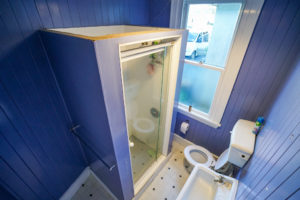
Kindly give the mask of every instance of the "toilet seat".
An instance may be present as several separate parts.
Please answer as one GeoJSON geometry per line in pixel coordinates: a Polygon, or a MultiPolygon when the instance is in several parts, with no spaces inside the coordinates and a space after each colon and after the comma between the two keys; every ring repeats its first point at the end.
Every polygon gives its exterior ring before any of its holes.
{"type": "Polygon", "coordinates": [[[186,159],[190,164],[194,166],[199,164],[203,165],[207,167],[214,166],[215,162],[214,157],[213,159],[212,153],[203,147],[196,145],[188,145],[184,150],[184,154],[186,159]]]}

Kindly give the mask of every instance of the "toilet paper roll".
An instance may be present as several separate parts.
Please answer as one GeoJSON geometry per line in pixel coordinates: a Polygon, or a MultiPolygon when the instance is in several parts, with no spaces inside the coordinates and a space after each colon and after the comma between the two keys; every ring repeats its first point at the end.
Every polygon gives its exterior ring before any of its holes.
{"type": "Polygon", "coordinates": [[[180,131],[184,134],[186,134],[189,128],[189,123],[185,122],[182,122],[180,129],[180,131]]]}

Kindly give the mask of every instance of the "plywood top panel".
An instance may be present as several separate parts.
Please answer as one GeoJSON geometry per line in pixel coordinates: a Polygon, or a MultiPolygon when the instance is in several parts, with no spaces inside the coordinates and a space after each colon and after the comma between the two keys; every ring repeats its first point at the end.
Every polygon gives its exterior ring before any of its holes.
{"type": "Polygon", "coordinates": [[[152,27],[138,26],[120,25],[117,25],[113,26],[100,26],[86,27],[66,28],[48,29],[44,30],[47,31],[59,33],[73,36],[91,40],[95,41],[96,40],[100,40],[105,39],[122,37],[132,35],[144,34],[148,33],[161,32],[170,31],[174,31],[174,29],[152,27]]]}

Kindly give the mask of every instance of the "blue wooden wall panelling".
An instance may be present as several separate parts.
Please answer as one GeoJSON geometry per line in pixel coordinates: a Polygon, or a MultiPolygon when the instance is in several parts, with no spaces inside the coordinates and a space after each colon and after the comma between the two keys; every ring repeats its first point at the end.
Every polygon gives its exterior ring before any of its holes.
{"type": "Polygon", "coordinates": [[[254,154],[250,161],[243,170],[240,178],[240,182],[237,197],[237,199],[286,199],[290,197],[293,199],[300,187],[299,180],[300,156],[300,103],[298,100],[300,96],[299,86],[300,64],[300,55],[299,53],[294,65],[296,67],[291,73],[289,78],[280,93],[274,104],[270,110],[265,126],[257,138],[256,146],[254,154]]]}
{"type": "MultiPolygon", "coordinates": [[[[6,57],[1,60],[1,83],[8,91],[10,99],[6,100],[1,97],[1,105],[5,108],[9,108],[9,113],[16,117],[19,112],[23,112],[23,116],[26,116],[26,120],[30,121],[28,127],[35,129],[33,132],[39,132],[39,137],[43,137],[43,131],[37,131],[42,124],[49,124],[49,117],[59,120],[60,117],[51,116],[52,112],[47,111],[42,114],[48,117],[47,122],[37,118],[41,117],[40,108],[45,109],[45,106],[50,105],[48,102],[56,97],[47,97],[41,101],[39,97],[44,97],[44,91],[49,91],[50,93],[52,89],[48,87],[48,83],[45,83],[43,78],[39,79],[41,74],[34,72],[34,68],[37,63],[42,64],[38,58],[34,64],[32,61],[33,54],[32,49],[29,49],[26,39],[25,42],[13,49],[6,46],[11,51],[6,54],[6,57]],[[14,100],[19,110],[15,113],[11,113],[14,106],[10,107],[7,105],[14,100]],[[31,77],[33,73],[39,75],[35,77],[31,77]],[[39,83],[34,84],[35,81],[39,81],[39,83]],[[7,54],[13,54],[14,58],[10,55],[7,54]],[[40,88],[40,92],[36,90],[40,88]],[[42,88],[36,86],[38,85],[42,88]]],[[[14,40],[21,41],[22,36],[17,34],[14,29],[18,27],[7,26],[2,33],[8,30],[6,34],[9,38],[6,37],[2,39],[9,41],[14,40]]],[[[12,144],[16,147],[16,151],[24,151],[20,157],[28,161],[22,164],[34,164],[34,160],[30,159],[30,155],[25,154],[26,150],[24,146],[26,144],[17,143],[12,144]]],[[[67,183],[62,180],[58,182],[64,182],[64,187],[60,187],[60,183],[55,185],[53,181],[49,188],[56,186],[52,189],[56,192],[53,194],[57,197],[66,189],[73,179],[70,179],[67,183]]],[[[74,170],[78,170],[76,167],[68,169],[68,173],[64,173],[61,165],[58,170],[65,174],[55,173],[54,175],[58,176],[62,179],[69,173],[74,173],[74,170]]],[[[62,131],[57,129],[56,131],[52,130],[51,133],[57,133],[45,140],[44,145],[46,146],[51,141],[52,137],[62,131]]],[[[57,143],[62,142],[59,138],[48,150],[49,153],[53,152],[57,146],[57,143]]],[[[45,163],[43,157],[47,156],[42,154],[39,158],[41,163],[51,166],[51,162],[45,163]]],[[[26,131],[23,126],[19,131],[23,134],[25,138],[29,138],[29,135],[26,135],[26,131]]],[[[20,126],[25,119],[14,120],[15,125],[20,126]]],[[[69,155],[64,159],[72,158],[79,159],[80,155],[69,155]]],[[[35,148],[35,153],[38,153],[37,144],[31,143],[31,148],[35,148]]],[[[71,152],[65,149],[60,151],[55,155],[59,155],[63,152],[71,152]]],[[[35,171],[41,173],[36,175],[41,176],[45,175],[40,169],[35,171]]],[[[44,181],[51,180],[49,177],[39,177],[44,181]]],[[[66,140],[62,146],[67,146],[70,141],[66,140]]],[[[84,164],[81,162],[80,170],[75,173],[76,174],[81,171],[84,164]]],[[[12,23],[5,25],[14,25],[16,24],[12,17],[12,23]]],[[[46,71],[40,65],[40,73],[46,71]]],[[[1,12],[4,13],[3,18],[8,17],[5,12],[1,12]]],[[[51,170],[45,173],[51,175],[51,170]]],[[[5,157],[5,151],[1,154],[5,157]]],[[[2,91],[3,96],[6,92],[2,91]]],[[[2,132],[6,134],[11,132],[2,132]]],[[[55,124],[52,128],[56,128],[55,124]]],[[[27,198],[27,195],[22,197],[27,198]]],[[[39,58],[39,53],[37,55],[39,58]]],[[[2,131],[3,126],[1,126],[2,131]]]]}
{"type": "Polygon", "coordinates": [[[300,189],[299,187],[297,191],[296,191],[287,198],[290,200],[296,200],[300,199],[300,189]]]}
{"type": "MultiPolygon", "coordinates": [[[[46,0],[34,0],[33,5],[34,3],[36,4],[31,6],[36,6],[38,13],[43,25],[42,27],[50,27],[48,28],[54,27],[54,23],[51,15],[50,14],[47,4],[46,0]]],[[[23,3],[25,3],[24,0],[23,3]]]]}
{"type": "MultiPolygon", "coordinates": [[[[47,95],[47,91],[52,91],[56,86],[45,52],[41,44],[38,34],[33,33],[38,29],[44,27],[66,27],[77,26],[86,24],[86,16],[82,12],[79,19],[79,1],[70,4],[66,1],[46,1],[34,0],[24,1],[13,0],[11,1],[2,1],[0,6],[1,12],[0,20],[1,30],[1,44],[0,48],[1,52],[1,80],[10,98],[5,102],[1,100],[1,105],[10,110],[6,111],[10,113],[15,109],[14,114],[18,120],[13,118],[12,122],[18,129],[22,133],[18,136],[27,135],[23,138],[23,142],[20,138],[10,138],[16,151],[21,150],[15,145],[16,140],[28,150],[33,154],[25,158],[23,165],[28,163],[30,158],[33,164],[38,161],[39,164],[30,167],[41,167],[38,174],[35,170],[32,176],[37,175],[37,181],[49,182],[54,181],[52,177],[58,177],[55,184],[45,183],[46,188],[50,190],[57,199],[74,179],[85,165],[79,148],[67,129],[70,122],[67,115],[64,111],[63,103],[56,91],[47,95]],[[67,160],[70,159],[68,167],[61,164],[62,160],[67,160]],[[6,106],[11,100],[15,101],[15,105],[6,106]],[[64,156],[60,163],[54,160],[64,156]],[[72,13],[70,7],[76,8],[72,13]],[[53,111],[49,113],[49,109],[53,111]]],[[[91,8],[95,9],[95,6],[90,3],[86,3],[84,12],[88,14],[88,24],[96,25],[102,22],[94,20],[90,13],[104,13],[102,12],[90,12],[91,8]]],[[[115,24],[121,21],[116,22],[112,19],[106,24],[115,24]]],[[[27,190],[20,186],[15,195],[23,190],[27,190]]],[[[24,198],[33,199],[27,195],[20,195],[24,198]]],[[[29,181],[20,175],[21,181],[29,181]]],[[[119,2],[113,3],[125,6],[119,2]]],[[[21,158],[26,155],[18,154],[21,158]]],[[[149,22],[143,21],[143,25],[149,22]]],[[[94,4],[99,5],[95,0],[94,4]]],[[[96,19],[101,19],[99,15],[96,19]]],[[[107,13],[102,15],[107,16],[107,13]]]]}
{"type": "MultiPolygon", "coordinates": [[[[0,136],[1,142],[1,152],[0,150],[1,155],[6,155],[6,159],[4,158],[3,157],[1,161],[6,164],[9,168],[14,169],[14,172],[18,175],[16,176],[22,177],[27,186],[31,188],[35,195],[35,199],[54,199],[46,188],[44,184],[40,181],[33,172],[31,168],[36,163],[32,163],[32,166],[28,166],[29,163],[22,159],[23,155],[21,158],[20,154],[16,153],[12,147],[12,145],[2,136],[0,136]]],[[[26,150],[23,156],[26,156],[27,154],[26,150]]],[[[4,179],[4,174],[1,174],[4,179]]],[[[25,196],[26,199],[29,196],[25,196]]]]}
{"type": "Polygon", "coordinates": [[[300,2],[295,0],[288,1],[278,0],[274,1],[266,0],[246,53],[237,79],[221,122],[222,126],[217,129],[211,128],[180,113],[177,114],[176,124],[174,132],[191,141],[208,149],[212,152],[218,155],[224,151],[228,147],[230,140],[230,131],[233,127],[234,123],[240,118],[255,121],[257,116],[267,114],[269,108],[277,94],[278,89],[285,79],[291,66],[291,62],[294,58],[299,50],[298,36],[300,31],[298,15],[300,2]],[[191,123],[190,129],[186,136],[180,133],[180,123],[188,119],[191,123]]]}
{"type": "Polygon", "coordinates": [[[72,23],[64,25],[67,27],[77,27],[81,26],[79,12],[78,10],[80,9],[77,7],[76,1],[78,0],[69,0],[68,2],[68,6],[69,14],[71,18],[71,21],[72,23]]]}
{"type": "MultiPolygon", "coordinates": [[[[29,133],[26,137],[21,134],[17,129],[17,127],[13,127],[12,122],[7,114],[2,107],[0,111],[1,113],[1,119],[7,123],[2,123],[1,128],[4,132],[2,134],[6,142],[13,146],[13,145],[23,146],[22,149],[17,148],[15,151],[20,157],[24,157],[25,165],[27,164],[31,171],[37,171],[42,172],[37,174],[40,180],[44,181],[44,185],[50,186],[54,184],[56,181],[53,176],[56,173],[53,173],[54,167],[45,154],[45,150],[41,147],[40,143],[36,143],[36,137],[32,137],[29,133]]],[[[5,151],[2,151],[2,156],[4,160],[6,158],[5,151]]],[[[60,191],[51,191],[56,194],[60,191]]],[[[2,94],[6,92],[1,89],[2,94]]],[[[19,116],[14,116],[20,120],[19,116]]],[[[50,187],[49,187],[49,190],[55,189],[50,187]]],[[[3,97],[1,94],[1,99],[3,97]]],[[[23,130],[23,135],[25,132],[23,130]]],[[[64,174],[59,174],[62,176],[64,174]]]]}
{"type": "MultiPolygon", "coordinates": [[[[297,38],[297,23],[292,23],[300,3],[296,1],[290,2],[287,6],[287,1],[283,1],[278,4],[275,8],[270,21],[277,22],[276,27],[271,23],[267,24],[266,31],[261,39],[261,43],[265,44],[255,52],[253,61],[250,66],[250,71],[247,73],[254,74],[255,66],[267,66],[265,67],[260,67],[259,73],[262,73],[264,75],[268,74],[268,78],[265,78],[265,76],[257,76],[253,77],[253,81],[252,86],[248,88],[249,97],[243,99],[242,108],[247,111],[247,115],[252,118],[257,114],[255,112],[261,105],[266,96],[263,94],[265,92],[264,88],[256,89],[262,86],[270,88],[274,80],[274,77],[281,67],[283,63],[289,52],[289,48],[292,47],[293,42],[292,38],[295,39],[297,38]],[[290,37],[290,39],[286,39],[286,35],[290,37]],[[253,102],[257,104],[253,105],[253,102]]],[[[248,82],[244,82],[244,84],[249,84],[248,82]]]]}
{"type": "MultiPolygon", "coordinates": [[[[291,32],[295,34],[295,35],[290,38],[297,38],[296,35],[298,32],[299,34],[299,26],[297,26],[297,25],[297,21],[299,25],[299,11],[298,13],[294,18],[293,20],[296,21],[296,23],[293,23],[293,26],[290,27],[291,32]]],[[[291,39],[292,40],[288,42],[290,43],[284,44],[282,44],[282,47],[287,47],[291,46],[292,47],[296,45],[298,48],[299,46],[299,37],[296,41],[291,39]]],[[[266,148],[264,150],[265,151],[259,152],[256,153],[267,154],[272,150],[267,148],[266,148]]],[[[296,49],[291,48],[294,50],[292,51],[288,51],[289,55],[293,55],[294,57],[295,52],[300,51],[296,49]]],[[[287,70],[289,67],[285,65],[282,65],[285,67],[281,67],[281,73],[283,69],[287,70]]],[[[292,57],[286,55],[285,59],[287,60],[291,60],[294,58],[290,58],[292,57]]],[[[286,126],[288,129],[290,122],[286,122],[286,126]]],[[[281,53],[284,53],[284,50],[286,50],[286,48],[284,48],[281,53]]],[[[297,7],[296,5],[296,9],[299,8],[299,3],[297,7]]],[[[271,144],[269,146],[270,148],[272,147],[271,144]]],[[[268,147],[268,144],[264,144],[267,145],[268,147]]],[[[273,142],[275,141],[273,140],[272,140],[273,142]]],[[[279,141],[279,138],[278,139],[279,141]]]]}
{"type": "MultiPolygon", "coordinates": [[[[75,125],[78,124],[82,127],[77,131],[82,137],[100,156],[107,163],[111,166],[117,163],[114,150],[104,102],[96,57],[94,47],[94,42],[89,40],[58,34],[46,32],[42,32],[43,39],[54,71],[71,116],[75,125]],[[59,48],[56,44],[60,44],[59,48]]],[[[123,199],[124,197],[120,181],[118,169],[116,166],[111,172],[96,158],[94,154],[85,148],[91,167],[95,172],[119,199],[123,199]]],[[[128,152],[128,161],[130,159],[128,152]]]]}
{"type": "Polygon", "coordinates": [[[43,0],[2,0],[0,6],[0,77],[1,97],[0,102],[2,114],[7,112],[7,120],[1,120],[1,133],[5,126],[10,126],[10,131],[0,136],[5,138],[3,148],[9,146],[14,154],[14,158],[22,161],[18,167],[9,162],[8,152],[1,148],[1,184],[7,191],[12,192],[16,198],[33,199],[42,199],[36,194],[49,195],[45,198],[58,198],[74,180],[86,165],[79,142],[69,133],[68,128],[71,124],[71,119],[66,109],[46,54],[37,30],[41,28],[68,27],[93,25],[128,24],[145,25],[149,24],[149,1],[128,0],[124,1],[116,0],[112,1],[96,0],[82,1],[76,0],[53,0],[49,1],[43,0]],[[30,176],[20,173],[20,169],[27,170],[30,176]],[[33,181],[39,182],[40,186],[29,183],[33,181]]]}
{"type": "Polygon", "coordinates": [[[150,9],[150,24],[151,26],[164,27],[169,27],[170,16],[171,6],[171,0],[163,0],[165,1],[159,0],[151,0],[150,9]]]}
{"type": "Polygon", "coordinates": [[[7,190],[0,186],[0,197],[3,197],[3,199],[8,200],[15,200],[15,199],[11,194],[11,193],[7,191],[7,190]]]}
{"type": "MultiPolygon", "coordinates": [[[[1,185],[9,191],[11,195],[13,195],[15,198],[20,199],[24,198],[25,199],[33,199],[33,200],[37,199],[37,197],[35,193],[31,188],[31,187],[27,185],[14,169],[12,169],[10,165],[1,157],[0,158],[1,173],[3,173],[3,175],[1,178],[1,185]],[[14,187],[9,187],[12,186],[14,187]]],[[[6,198],[2,196],[1,196],[1,198],[6,198]]]]}
{"type": "MultiPolygon", "coordinates": [[[[29,24],[22,21],[25,15],[21,15],[23,16],[18,17],[18,24],[22,24],[24,26],[21,31],[23,36],[27,40],[25,40],[24,44],[15,49],[16,59],[12,59],[12,66],[20,65],[20,69],[15,69],[15,74],[19,77],[22,77],[22,75],[27,78],[25,80],[19,79],[20,85],[22,87],[21,81],[27,81],[27,84],[23,84],[25,85],[32,84],[32,88],[36,89],[35,93],[39,94],[50,89],[51,87],[56,88],[56,83],[48,77],[52,72],[50,68],[45,67],[41,67],[47,65],[48,65],[47,56],[42,52],[44,51],[43,47],[39,45],[39,38],[34,35],[31,37],[26,38],[28,36],[26,32],[30,32],[29,24]],[[32,77],[31,74],[36,74],[36,77],[32,77]],[[23,62],[21,64],[17,62],[19,60],[23,62]],[[26,72],[23,75],[22,72],[26,72]],[[38,84],[41,87],[37,87],[38,84]],[[23,24],[27,24],[26,26],[23,24]]],[[[61,121],[66,121],[66,123],[70,123],[67,114],[64,109],[61,110],[63,115],[61,117],[57,110],[60,110],[56,107],[63,107],[62,102],[56,100],[59,98],[57,92],[54,96],[58,98],[51,97],[49,93],[44,96],[40,96],[41,100],[45,102],[49,101],[49,105],[51,105],[53,109],[54,113],[53,119],[57,117],[61,118],[61,121]]],[[[21,11],[17,10],[14,12],[21,13],[21,11]]],[[[62,143],[62,146],[66,146],[66,143],[62,143]]],[[[16,37],[23,37],[20,35],[16,35],[16,37]]],[[[60,125],[63,127],[66,125],[62,124],[60,125]]],[[[13,70],[13,67],[10,69],[13,70]]],[[[2,77],[5,79],[6,77],[2,77]]],[[[52,114],[51,112],[48,114],[52,114]]]]}

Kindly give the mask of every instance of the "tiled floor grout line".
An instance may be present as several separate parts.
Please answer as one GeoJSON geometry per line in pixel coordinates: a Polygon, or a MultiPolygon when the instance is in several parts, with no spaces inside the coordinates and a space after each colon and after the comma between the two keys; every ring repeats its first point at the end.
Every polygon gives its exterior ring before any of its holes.
{"type": "MultiPolygon", "coordinates": [[[[184,165],[184,146],[177,143],[173,143],[172,155],[171,156],[165,165],[141,195],[138,199],[141,200],[175,200],[187,179],[189,175],[184,165]]],[[[72,200],[81,200],[85,199],[94,200],[108,200],[113,199],[104,189],[98,182],[96,178],[91,174],[87,179],[81,186],[72,198],[72,200]]]]}
{"type": "Polygon", "coordinates": [[[187,179],[189,174],[185,168],[184,163],[184,147],[177,143],[176,143],[172,149],[173,154],[170,159],[154,179],[149,186],[140,197],[139,200],[153,200],[153,199],[157,200],[161,199],[162,200],[174,200],[177,196],[182,188],[187,179]]]}

